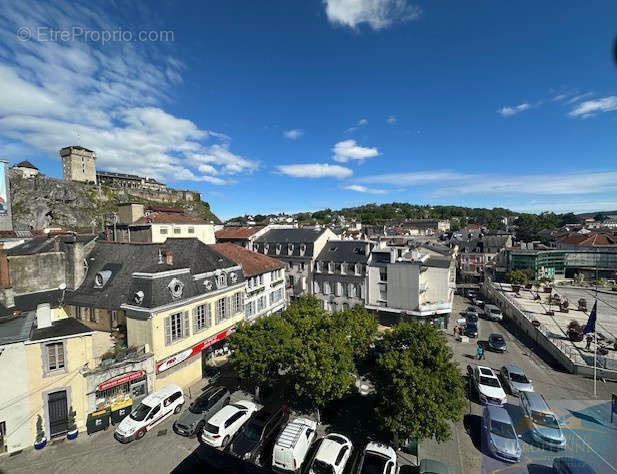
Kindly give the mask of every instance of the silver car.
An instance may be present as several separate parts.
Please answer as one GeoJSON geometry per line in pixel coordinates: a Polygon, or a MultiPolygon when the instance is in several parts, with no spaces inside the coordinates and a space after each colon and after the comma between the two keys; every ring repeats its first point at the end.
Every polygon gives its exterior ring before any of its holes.
{"type": "Polygon", "coordinates": [[[524,416],[528,418],[530,427],[530,434],[534,441],[540,446],[546,449],[564,449],[566,445],[566,439],[561,429],[557,419],[542,395],[536,392],[521,392],[520,395],[521,406],[524,416]]]}
{"type": "Polygon", "coordinates": [[[498,406],[488,405],[484,408],[482,426],[489,453],[493,456],[503,461],[516,463],[520,461],[522,451],[519,443],[518,436],[515,430],[510,416],[506,409],[498,406]]]}
{"type": "Polygon", "coordinates": [[[184,436],[191,436],[200,434],[206,422],[223,407],[229,403],[230,398],[230,394],[226,387],[212,386],[206,388],[189,406],[173,425],[173,430],[178,434],[184,436]]]}
{"type": "Polygon", "coordinates": [[[523,370],[517,366],[511,365],[506,365],[502,367],[500,372],[505,386],[506,386],[512,395],[517,396],[522,392],[533,392],[534,388],[530,379],[528,379],[523,370]]]}

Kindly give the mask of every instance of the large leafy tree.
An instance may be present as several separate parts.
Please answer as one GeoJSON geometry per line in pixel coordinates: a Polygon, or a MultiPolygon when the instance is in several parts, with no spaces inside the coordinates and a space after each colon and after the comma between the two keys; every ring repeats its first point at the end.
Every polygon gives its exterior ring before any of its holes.
{"type": "Polygon", "coordinates": [[[381,425],[399,439],[406,439],[410,437],[420,440],[434,437],[439,443],[451,438],[449,423],[460,419],[464,408],[464,383],[457,364],[452,361],[452,355],[446,344],[444,337],[436,328],[427,324],[403,323],[384,335],[383,342],[386,352],[377,362],[373,377],[377,392],[376,412],[381,425]]]}
{"type": "Polygon", "coordinates": [[[366,355],[377,331],[378,324],[373,314],[369,313],[364,307],[356,306],[354,308],[332,314],[335,324],[345,332],[347,337],[352,343],[352,348],[353,354],[356,359],[360,359],[366,355]]]}
{"type": "Polygon", "coordinates": [[[513,270],[507,273],[505,279],[506,277],[506,282],[511,284],[518,285],[526,285],[529,280],[529,275],[526,271],[522,270],[513,270]]]}

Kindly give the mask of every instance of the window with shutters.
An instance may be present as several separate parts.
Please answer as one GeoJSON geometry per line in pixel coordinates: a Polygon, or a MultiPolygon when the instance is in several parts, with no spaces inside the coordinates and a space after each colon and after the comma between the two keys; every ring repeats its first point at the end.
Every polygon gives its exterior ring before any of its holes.
{"type": "Polygon", "coordinates": [[[257,300],[257,311],[258,313],[264,310],[266,306],[266,297],[264,296],[260,296],[257,300]]]}
{"type": "Polygon", "coordinates": [[[232,299],[232,303],[233,313],[235,314],[242,311],[243,305],[243,293],[241,292],[237,292],[233,295],[232,299]]]}
{"type": "Polygon", "coordinates": [[[335,292],[336,296],[341,296],[342,292],[342,286],[340,282],[337,282],[335,288],[335,292]]]}
{"type": "Polygon", "coordinates": [[[197,306],[194,310],[194,332],[200,331],[211,327],[210,304],[204,304],[197,306]]]}
{"type": "Polygon", "coordinates": [[[89,314],[89,321],[95,323],[97,322],[96,316],[96,312],[95,308],[88,308],[89,314]]]}
{"type": "Polygon", "coordinates": [[[245,308],[245,315],[246,317],[250,317],[254,315],[255,313],[255,302],[253,301],[249,301],[251,302],[246,303],[245,308]]]}
{"type": "Polygon", "coordinates": [[[54,343],[46,344],[44,352],[45,360],[45,365],[44,370],[46,374],[59,371],[63,371],[65,368],[65,361],[64,342],[56,342],[54,343]]]}
{"type": "Polygon", "coordinates": [[[315,281],[314,283],[314,287],[313,289],[315,294],[319,294],[320,290],[319,282],[315,281]]]}
{"type": "Polygon", "coordinates": [[[190,336],[189,325],[189,312],[185,310],[185,312],[173,314],[166,317],[164,321],[165,331],[165,340],[167,346],[178,340],[190,336]]]}
{"type": "Polygon", "coordinates": [[[331,293],[330,289],[330,285],[329,282],[324,282],[323,285],[323,294],[327,295],[331,293]]]}
{"type": "Polygon", "coordinates": [[[171,328],[171,338],[172,342],[182,338],[182,317],[181,313],[177,313],[170,316],[171,328]]]}
{"type": "Polygon", "coordinates": [[[216,301],[216,309],[215,322],[217,325],[223,321],[228,317],[229,309],[228,305],[227,298],[223,297],[216,301]]]}

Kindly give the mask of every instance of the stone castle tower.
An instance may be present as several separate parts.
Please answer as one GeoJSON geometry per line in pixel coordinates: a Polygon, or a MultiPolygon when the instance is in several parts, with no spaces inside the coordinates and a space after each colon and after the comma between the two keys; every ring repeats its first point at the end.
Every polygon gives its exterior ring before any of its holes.
{"type": "Polygon", "coordinates": [[[95,152],[80,146],[69,146],[61,149],[60,154],[62,162],[63,179],[68,181],[87,182],[96,183],[96,165],[95,167],[96,156],[95,152]]]}

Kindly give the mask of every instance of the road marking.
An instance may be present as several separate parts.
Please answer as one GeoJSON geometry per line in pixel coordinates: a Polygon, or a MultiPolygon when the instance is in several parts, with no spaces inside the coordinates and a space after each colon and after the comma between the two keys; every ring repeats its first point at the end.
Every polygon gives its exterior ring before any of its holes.
{"type": "Polygon", "coordinates": [[[596,451],[580,436],[574,431],[567,427],[567,426],[563,425],[563,427],[574,434],[578,438],[594,453],[606,464],[614,471],[617,472],[617,468],[616,468],[611,464],[602,456],[596,451]]]}

